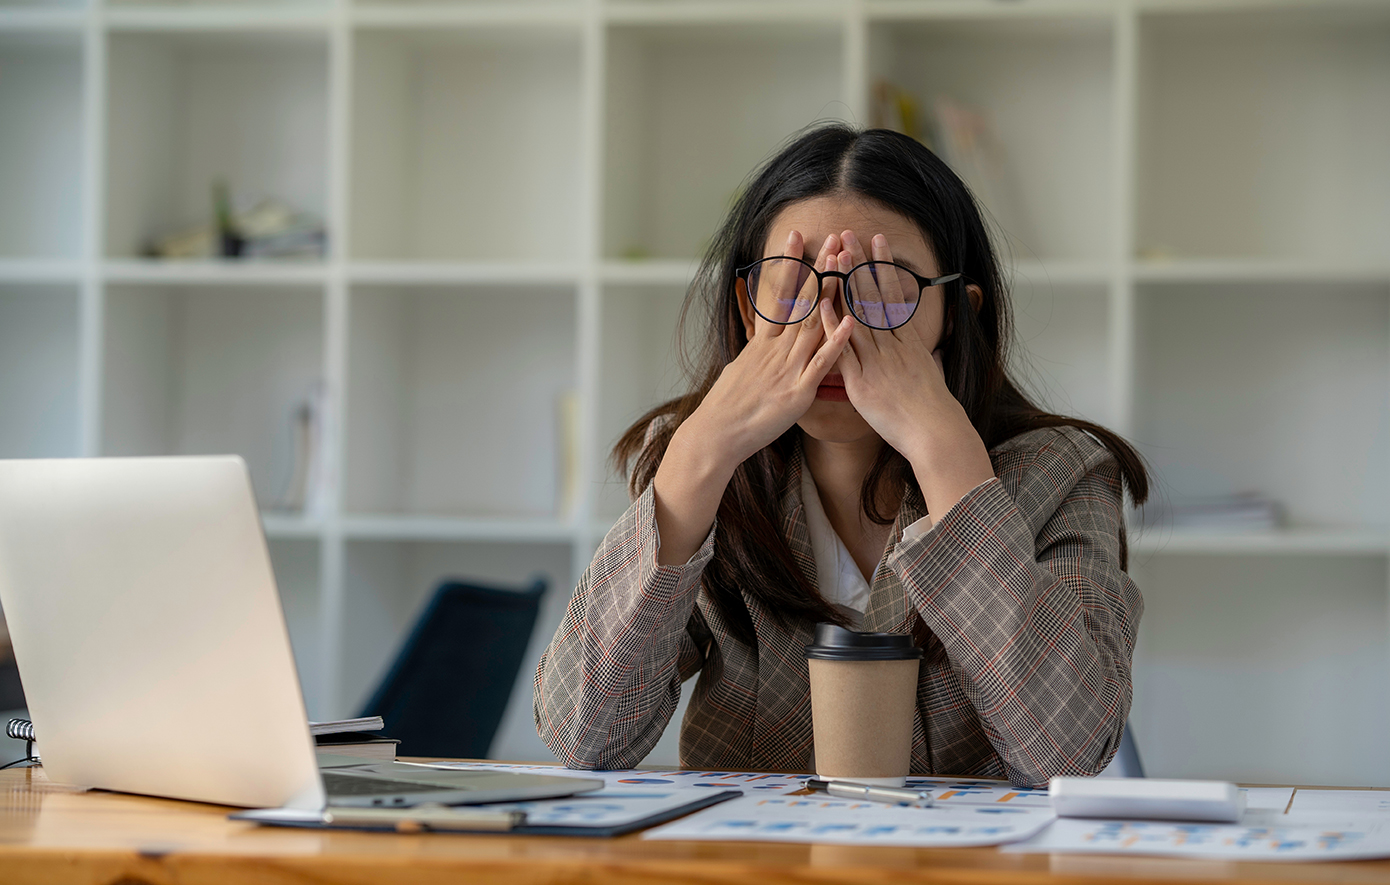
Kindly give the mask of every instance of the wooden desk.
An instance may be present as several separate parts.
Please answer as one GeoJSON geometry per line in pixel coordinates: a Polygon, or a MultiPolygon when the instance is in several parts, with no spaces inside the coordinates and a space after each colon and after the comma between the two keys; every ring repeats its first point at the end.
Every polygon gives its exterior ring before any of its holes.
{"type": "Polygon", "coordinates": [[[1313,864],[1236,863],[1066,855],[1009,855],[990,849],[855,848],[838,846],[755,843],[645,842],[635,835],[614,839],[455,834],[405,835],[273,829],[228,821],[225,807],[94,791],[86,793],[48,783],[40,768],[0,771],[0,882],[87,883],[114,885],[232,883],[364,885],[389,882],[515,885],[573,883],[596,885],[657,882],[716,883],[1005,883],[1012,885],[1055,885],[1101,881],[1263,883],[1390,883],[1390,861],[1313,864]]]}

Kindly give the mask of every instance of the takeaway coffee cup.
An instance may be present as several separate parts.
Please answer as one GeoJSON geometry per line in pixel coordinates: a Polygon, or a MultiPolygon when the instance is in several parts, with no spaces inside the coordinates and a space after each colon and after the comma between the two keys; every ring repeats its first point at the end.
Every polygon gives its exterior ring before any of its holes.
{"type": "Polygon", "coordinates": [[[806,647],[811,687],[816,774],[822,778],[848,780],[879,785],[902,786],[910,769],[912,726],[922,650],[914,646],[909,635],[855,632],[830,623],[816,625],[813,644],[806,647]]]}

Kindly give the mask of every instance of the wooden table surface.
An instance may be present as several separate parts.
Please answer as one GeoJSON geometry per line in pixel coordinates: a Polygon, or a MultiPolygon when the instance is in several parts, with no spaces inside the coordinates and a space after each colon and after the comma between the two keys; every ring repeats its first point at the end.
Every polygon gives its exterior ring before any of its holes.
{"type": "Polygon", "coordinates": [[[1390,861],[1303,864],[1249,863],[1069,855],[1012,855],[989,849],[926,849],[763,843],[647,842],[634,835],[614,839],[460,834],[405,835],[264,828],[227,820],[227,807],[96,791],[85,792],[47,782],[40,768],[0,771],[0,883],[99,883],[113,885],[228,883],[239,882],[361,885],[388,882],[526,885],[533,883],[758,883],[1026,883],[1040,885],[1105,881],[1263,883],[1390,883],[1390,861]]]}

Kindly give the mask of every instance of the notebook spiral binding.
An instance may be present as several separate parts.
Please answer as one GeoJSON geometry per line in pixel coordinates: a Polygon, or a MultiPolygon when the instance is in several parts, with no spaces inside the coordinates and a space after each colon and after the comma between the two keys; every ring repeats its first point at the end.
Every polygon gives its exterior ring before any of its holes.
{"type": "Polygon", "coordinates": [[[31,743],[35,740],[33,723],[30,720],[17,718],[9,720],[6,729],[6,734],[10,739],[23,740],[31,743]]]}

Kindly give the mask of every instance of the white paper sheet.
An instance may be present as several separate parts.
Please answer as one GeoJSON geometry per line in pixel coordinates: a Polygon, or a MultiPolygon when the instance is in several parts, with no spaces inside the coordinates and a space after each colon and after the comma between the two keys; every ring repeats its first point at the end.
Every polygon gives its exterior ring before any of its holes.
{"type": "Polygon", "coordinates": [[[1281,814],[1288,810],[1289,804],[1294,795],[1294,788],[1253,787],[1240,789],[1246,796],[1246,810],[1272,810],[1281,814]]]}
{"type": "Polygon", "coordinates": [[[1294,797],[1290,812],[1330,813],[1342,815],[1353,815],[1390,816],[1390,791],[1344,790],[1312,790],[1299,788],[1294,797]]]}
{"type": "Polygon", "coordinates": [[[831,843],[835,844],[933,847],[994,845],[1028,837],[1053,820],[1051,810],[1019,806],[957,805],[922,808],[802,796],[747,796],[690,815],[644,833],[642,838],[657,840],[721,840],[831,843]]]}
{"type": "Polygon", "coordinates": [[[1000,848],[1006,852],[1037,853],[1073,853],[1176,856],[1228,860],[1269,860],[1292,861],[1342,860],[1390,857],[1390,821],[1358,820],[1317,815],[1285,815],[1269,810],[1256,810],[1238,824],[1206,824],[1159,822],[1089,820],[1060,818],[1032,838],[1000,848]]]}

